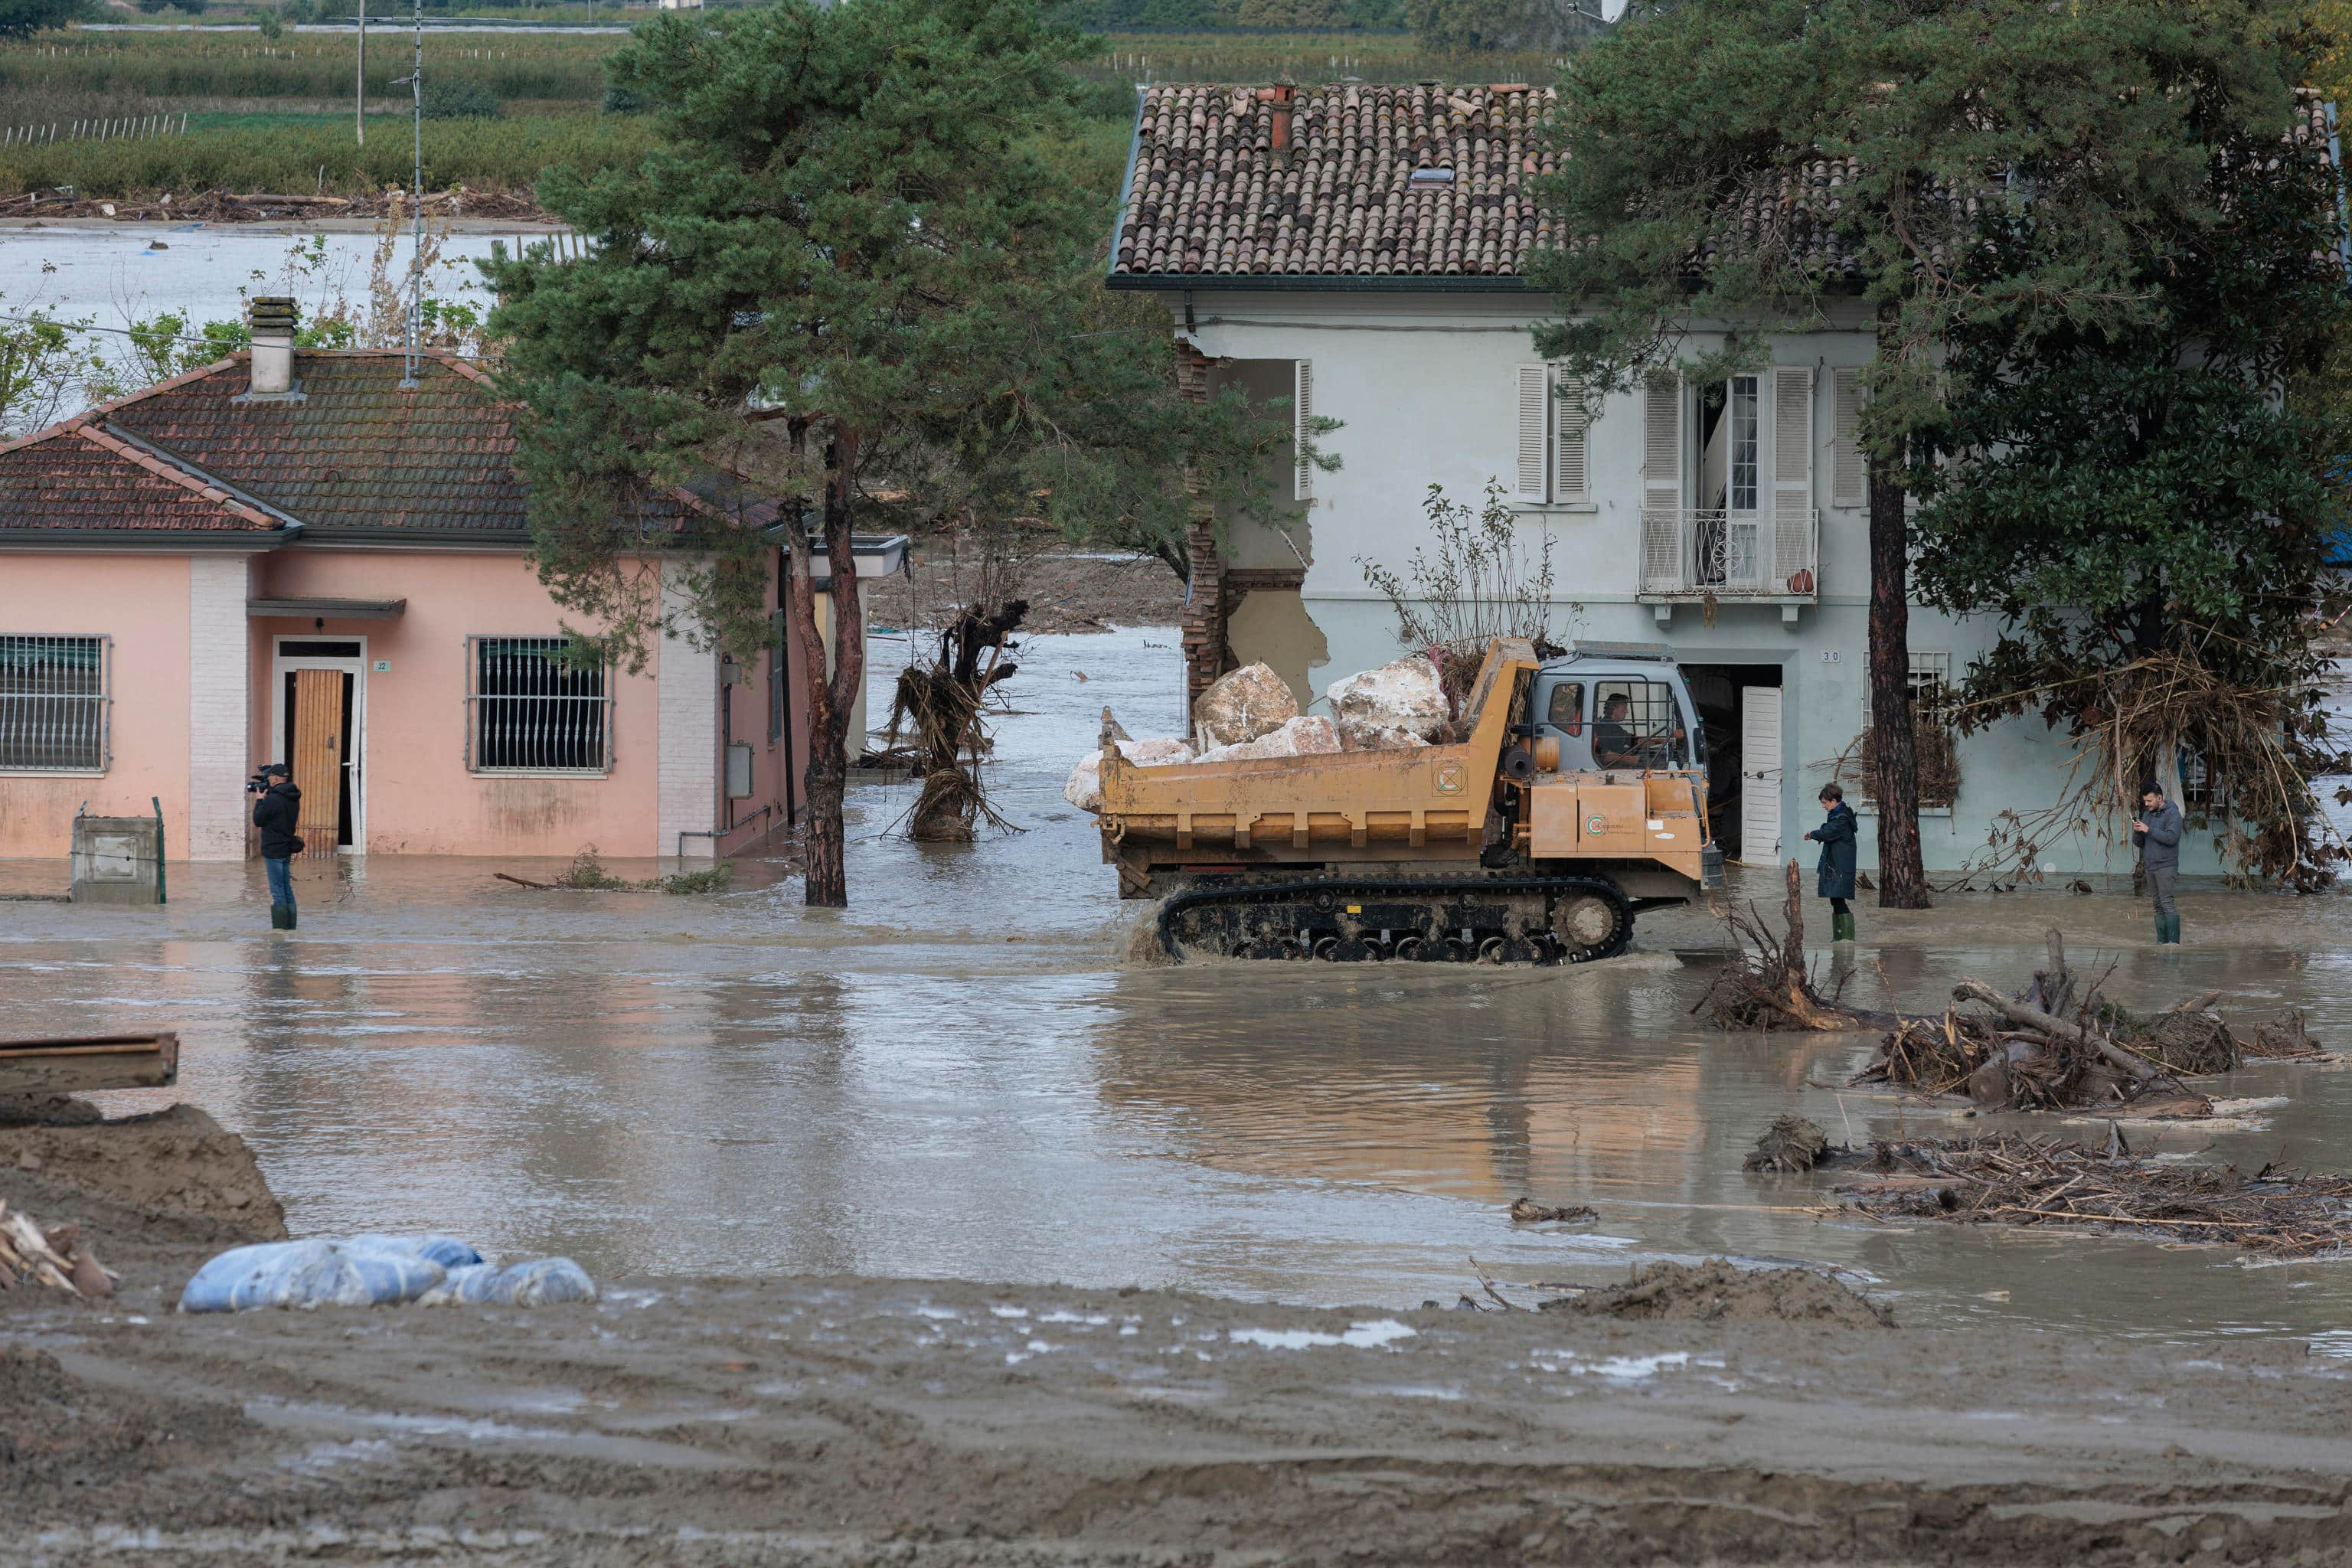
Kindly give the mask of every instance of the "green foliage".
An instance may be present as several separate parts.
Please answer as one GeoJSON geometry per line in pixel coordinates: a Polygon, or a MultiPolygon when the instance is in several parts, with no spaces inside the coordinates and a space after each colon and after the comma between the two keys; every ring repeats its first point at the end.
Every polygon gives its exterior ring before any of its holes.
{"type": "Polygon", "coordinates": [[[1601,27],[1575,0],[1402,0],[1401,17],[1421,44],[1430,48],[1462,51],[1486,51],[1512,48],[1562,47],[1591,36],[1601,27]]]}
{"type": "MultiPolygon", "coordinates": [[[[847,432],[860,438],[858,513],[887,528],[964,519],[986,529],[1039,513],[1073,531],[1112,525],[1161,539],[1181,536],[1178,465],[1234,427],[1231,403],[1195,408],[1172,395],[1164,321],[1110,321],[1097,271],[1116,183],[1073,175],[1080,89],[1064,67],[1077,41],[1041,26],[1028,0],[868,0],[831,9],[792,1],[705,17],[668,16],[642,26],[611,65],[612,82],[655,107],[663,143],[632,164],[550,173],[539,197],[599,242],[585,260],[491,263],[510,384],[530,410],[520,464],[531,483],[540,567],[562,605],[598,622],[617,663],[639,658],[657,630],[675,630],[748,657],[766,643],[757,585],[730,596],[724,571],[698,583],[688,615],[665,616],[623,562],[651,550],[629,498],[723,468],[771,495],[810,495],[821,480],[825,440],[847,432]]],[[[747,531],[715,521],[688,544],[727,552],[747,531]]]]}
{"type": "Polygon", "coordinates": [[[88,343],[89,318],[67,319],[38,306],[13,306],[0,296],[0,441],[43,427],[83,404],[87,384],[104,374],[104,361],[88,343]]]}
{"type": "Polygon", "coordinates": [[[285,29],[283,20],[276,10],[257,12],[256,22],[257,29],[260,37],[273,44],[283,38],[285,29]]]}
{"type": "Polygon", "coordinates": [[[504,118],[505,108],[496,94],[481,82],[461,79],[437,79],[428,76],[421,94],[421,113],[426,121],[473,120],[499,120],[504,118]]]}
{"type": "Polygon", "coordinates": [[[0,0],[0,39],[25,38],[43,30],[62,27],[70,22],[85,18],[91,9],[89,0],[0,0]]]}
{"type": "MultiPolygon", "coordinates": [[[[76,95],[118,104],[132,100],[152,100],[156,110],[183,108],[193,99],[282,100],[350,102],[356,68],[356,38],[350,34],[297,34],[271,46],[257,45],[250,33],[165,32],[149,34],[72,35],[69,40],[44,39],[38,47],[0,46],[0,101],[11,105],[2,119],[23,123],[52,116],[18,112],[18,107],[37,95],[76,95]]],[[[594,105],[604,90],[603,60],[625,41],[611,35],[427,33],[425,48],[426,81],[458,79],[478,82],[501,100],[594,105]]],[[[368,58],[368,98],[405,100],[405,90],[392,84],[408,74],[414,57],[405,43],[387,48],[380,36],[368,58]]],[[[0,0],[0,6],[43,4],[43,0],[0,0]]]]}
{"type": "MultiPolygon", "coordinates": [[[[310,124],[246,126],[141,141],[60,142],[0,152],[0,192],[72,185],[89,196],[115,197],[175,190],[285,191],[360,195],[408,184],[412,146],[406,134],[376,135],[362,148],[355,145],[347,118],[310,124]]],[[[425,176],[427,187],[527,191],[551,163],[587,166],[634,160],[654,142],[653,128],[640,117],[574,113],[534,116],[495,124],[476,121],[433,121],[424,127],[425,176]]]]}

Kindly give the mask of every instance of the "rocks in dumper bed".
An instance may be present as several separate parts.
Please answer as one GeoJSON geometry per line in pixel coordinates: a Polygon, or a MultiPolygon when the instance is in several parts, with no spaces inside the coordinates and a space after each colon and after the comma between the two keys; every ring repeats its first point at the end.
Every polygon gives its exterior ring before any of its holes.
{"type": "Polygon", "coordinates": [[[1742,1269],[1719,1258],[1694,1266],[1664,1262],[1634,1268],[1625,1284],[1587,1289],[1578,1294],[1542,1301],[1539,1309],[1631,1320],[1688,1321],[1782,1321],[1861,1328],[1895,1327],[1892,1312],[1829,1277],[1806,1268],[1742,1269]]]}
{"type": "Polygon", "coordinates": [[[1338,753],[1343,747],[1332,721],[1319,716],[1295,716],[1276,728],[1255,738],[1213,748],[1200,754],[1196,760],[1204,763],[1294,757],[1338,753]]]}
{"type": "Polygon", "coordinates": [[[1276,731],[1300,714],[1298,705],[1287,683],[1262,661],[1230,672],[1214,682],[1193,705],[1192,716],[1196,736],[1203,752],[1255,740],[1276,731]]]}
{"type": "Polygon", "coordinates": [[[1448,707],[1435,667],[1424,657],[1409,657],[1333,682],[1327,691],[1341,746],[1349,751],[1413,749],[1438,742],[1449,720],[1448,707]]]}
{"type": "MultiPolygon", "coordinates": [[[[1133,740],[1121,733],[1115,742],[1127,761],[1143,766],[1168,765],[1195,761],[1192,747],[1183,741],[1160,738],[1133,740]]],[[[1064,796],[1073,806],[1096,815],[1102,810],[1100,776],[1101,749],[1087,752],[1077,763],[1065,784],[1064,796]]]]}

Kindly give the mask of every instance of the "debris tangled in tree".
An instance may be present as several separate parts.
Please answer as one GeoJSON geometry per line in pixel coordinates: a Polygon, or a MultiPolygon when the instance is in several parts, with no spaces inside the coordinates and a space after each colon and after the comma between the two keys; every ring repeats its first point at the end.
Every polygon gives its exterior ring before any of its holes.
{"type": "Polygon", "coordinates": [[[920,841],[969,842],[983,820],[1000,828],[1012,826],[987,802],[980,766],[991,745],[981,716],[988,690],[1016,672],[1010,638],[1027,613],[1027,601],[1015,597],[985,611],[965,606],[941,633],[935,658],[928,667],[908,666],[898,678],[887,744],[896,749],[902,731],[911,735],[916,768],[923,780],[919,796],[904,822],[908,837],[920,841]]]}

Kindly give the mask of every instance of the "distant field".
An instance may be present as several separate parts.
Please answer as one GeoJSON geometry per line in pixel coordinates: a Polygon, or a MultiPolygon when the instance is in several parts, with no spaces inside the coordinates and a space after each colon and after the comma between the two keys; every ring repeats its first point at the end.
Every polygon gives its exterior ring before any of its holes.
{"type": "MultiPolygon", "coordinates": [[[[119,101],[121,114],[182,110],[193,100],[344,100],[353,92],[358,54],[357,35],[289,34],[273,45],[250,33],[97,34],[78,30],[0,47],[0,121],[32,122],[40,101],[65,99],[119,101]]],[[[618,35],[428,35],[425,44],[426,80],[460,80],[480,85],[502,100],[553,100],[594,104],[603,94],[602,58],[625,40],[618,35]]],[[[409,73],[413,51],[407,37],[372,37],[367,78],[370,98],[406,92],[392,84],[409,73]]]]}
{"type": "MultiPolygon", "coordinates": [[[[86,196],[112,198],[225,187],[236,192],[319,193],[349,196],[409,184],[412,142],[399,121],[387,119],[363,149],[355,144],[350,121],[344,118],[288,116],[144,141],[60,143],[0,153],[0,192],[71,185],[86,196]]],[[[652,127],[644,117],[572,112],[507,120],[427,121],[424,128],[425,183],[428,190],[460,185],[482,191],[524,191],[552,163],[587,169],[638,158],[654,144],[652,127]]]]}

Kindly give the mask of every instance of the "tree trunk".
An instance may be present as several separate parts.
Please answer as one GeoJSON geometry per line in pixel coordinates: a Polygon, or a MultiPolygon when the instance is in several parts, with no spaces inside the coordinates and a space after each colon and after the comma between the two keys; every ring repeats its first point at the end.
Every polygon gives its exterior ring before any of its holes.
{"type": "MultiPolygon", "coordinates": [[[[837,429],[831,450],[823,521],[831,585],[835,651],[829,668],[817,616],[812,576],[812,550],[804,516],[796,510],[788,535],[792,562],[790,586],[792,620],[803,648],[809,721],[809,754],[803,778],[808,815],[803,840],[805,903],[811,907],[840,908],[847,905],[843,813],[850,710],[864,674],[863,622],[852,537],[852,505],[858,447],[855,430],[837,429]]],[[[796,455],[805,445],[805,424],[795,421],[790,434],[796,455]]]]}
{"type": "MultiPolygon", "coordinates": [[[[1869,461],[1868,483],[1871,594],[1868,626],[1868,658],[1879,858],[1878,893],[1881,909],[1926,909],[1930,903],[1922,861],[1917,818],[1918,784],[1907,644],[1908,602],[1908,534],[1904,489],[1898,481],[1903,452],[1873,450],[1869,461]]],[[[1896,309],[1892,303],[1880,308],[1877,325],[1879,354],[1884,362],[1895,353],[1896,309]]]]}

